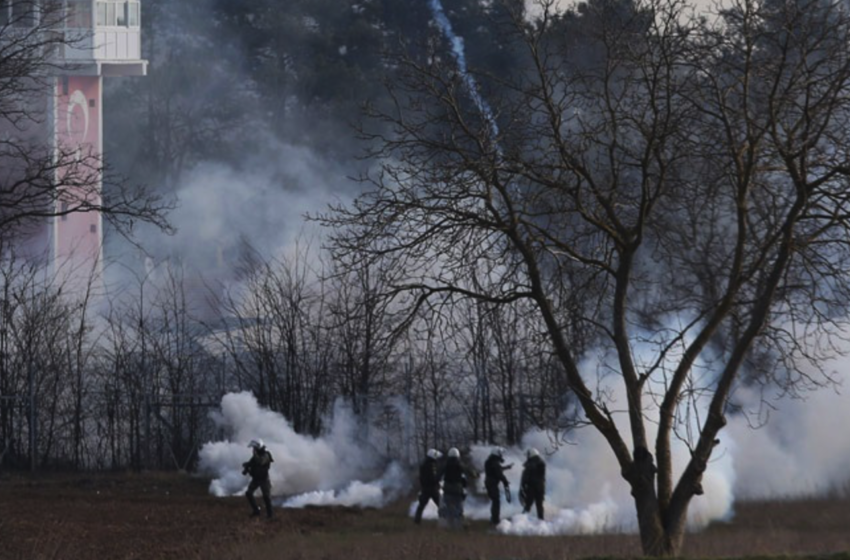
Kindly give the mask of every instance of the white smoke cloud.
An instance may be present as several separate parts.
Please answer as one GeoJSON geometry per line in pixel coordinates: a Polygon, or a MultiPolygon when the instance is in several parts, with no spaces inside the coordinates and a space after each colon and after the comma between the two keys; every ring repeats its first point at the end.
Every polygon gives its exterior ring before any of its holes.
{"type": "Polygon", "coordinates": [[[835,359],[826,365],[828,371],[833,370],[838,387],[827,387],[804,394],[802,398],[794,398],[788,395],[777,397],[776,393],[767,396],[770,413],[767,417],[757,415],[762,397],[757,391],[741,389],[736,396],[736,401],[741,403],[745,412],[754,414],[749,419],[743,415],[732,416],[728,425],[720,435],[721,441],[731,440],[728,446],[738,475],[734,490],[738,499],[762,499],[825,495],[846,485],[850,480],[847,467],[850,462],[850,433],[844,428],[850,424],[850,399],[845,392],[850,361],[844,357],[835,359]]]}
{"type": "MultiPolygon", "coordinates": [[[[785,498],[828,494],[838,488],[845,488],[850,479],[846,467],[850,462],[850,433],[836,428],[850,424],[850,403],[847,396],[831,388],[824,388],[807,394],[804,399],[774,393],[767,395],[745,388],[736,393],[735,402],[748,412],[759,410],[764,397],[771,403],[769,421],[759,429],[753,429],[745,415],[729,415],[729,425],[719,434],[720,441],[703,477],[704,494],[693,498],[688,513],[688,527],[696,531],[714,520],[728,519],[733,515],[735,500],[785,498]]],[[[524,458],[521,452],[531,446],[547,452],[547,489],[544,521],[538,520],[534,512],[523,514],[515,498],[513,504],[502,503],[502,521],[497,529],[507,534],[540,536],[613,532],[637,532],[637,523],[634,502],[611,449],[602,436],[591,427],[573,432],[570,444],[553,447],[549,434],[538,430],[525,434],[521,448],[507,449],[506,462],[515,464],[506,474],[516,498],[524,458]]],[[[465,515],[472,519],[489,519],[489,501],[475,498],[467,501],[465,515]]],[[[850,358],[838,358],[824,366],[842,387],[850,367],[850,358]]],[[[673,460],[675,478],[680,475],[689,458],[689,451],[681,441],[674,441],[673,460]]],[[[471,460],[477,466],[482,466],[492,448],[483,445],[472,447],[471,460]]],[[[614,416],[622,433],[628,433],[624,414],[614,416]]],[[[425,511],[425,518],[436,517],[436,508],[431,503],[425,511]]],[[[597,363],[582,363],[582,372],[595,371],[597,363]]],[[[654,423],[650,417],[648,438],[654,442],[654,423]]],[[[611,386],[614,403],[622,400],[611,386]]],[[[482,479],[478,492],[483,493],[482,479]]]]}
{"type": "MultiPolygon", "coordinates": [[[[570,433],[571,444],[554,446],[547,432],[534,431],[524,435],[522,449],[533,447],[542,451],[547,450],[547,488],[544,522],[523,514],[516,503],[505,510],[505,519],[497,528],[502,533],[532,535],[583,534],[616,531],[637,532],[637,522],[634,502],[627,484],[622,478],[619,465],[605,439],[593,428],[583,428],[570,433]]],[[[689,529],[699,529],[713,520],[727,518],[732,511],[735,474],[730,453],[717,453],[703,476],[704,495],[693,498],[688,513],[689,529]]],[[[596,393],[610,395],[613,416],[621,434],[629,434],[628,417],[622,404],[618,413],[616,403],[626,402],[622,385],[614,383],[615,375],[599,381],[604,385],[596,393]]],[[[579,366],[586,379],[595,379],[598,371],[611,370],[611,357],[603,354],[589,359],[579,366]]],[[[672,445],[674,477],[678,477],[686,466],[690,453],[686,443],[674,438],[672,445]]],[[[644,344],[635,343],[636,363],[653,363],[653,344],[649,341],[644,344]]],[[[518,488],[522,461],[521,450],[512,450],[512,459],[517,465],[507,474],[512,486],[518,488]]],[[[651,407],[645,412],[648,441],[653,442],[656,436],[657,408],[651,407]]],[[[668,369],[673,366],[680,357],[673,350],[666,355],[668,369]]],[[[482,462],[489,450],[481,449],[474,456],[482,462]]],[[[693,369],[706,369],[708,365],[700,363],[693,369]]],[[[708,403],[697,401],[696,406],[705,407],[708,403]]],[[[650,389],[655,382],[651,377],[647,383],[650,389]]]]}
{"type": "MultiPolygon", "coordinates": [[[[542,14],[544,9],[544,5],[550,1],[548,0],[525,0],[526,17],[530,19],[538,19],[542,14]]],[[[575,6],[579,3],[575,0],[553,0],[549,9],[550,13],[562,13],[575,6]]]]}
{"type": "MultiPolygon", "coordinates": [[[[275,458],[271,473],[275,502],[284,507],[302,507],[306,505],[332,505],[382,507],[412,488],[406,469],[394,462],[389,465],[358,437],[357,424],[347,407],[337,406],[327,435],[318,439],[296,434],[281,415],[260,408],[251,393],[225,395],[217,419],[230,435],[229,440],[206,444],[201,451],[201,471],[213,475],[210,491],[219,496],[242,494],[249,480],[241,474],[241,465],[250,455],[246,442],[258,437],[263,438],[275,458]]],[[[732,416],[703,478],[704,495],[693,498],[687,519],[690,529],[697,530],[712,521],[731,517],[736,499],[766,499],[827,493],[847,481],[846,465],[850,462],[850,435],[834,428],[850,421],[850,404],[842,393],[824,389],[810,394],[808,399],[776,398],[769,423],[760,430],[751,430],[743,416],[732,416]]],[[[591,427],[573,432],[570,443],[554,448],[549,433],[534,430],[525,435],[520,447],[506,449],[505,460],[514,467],[506,471],[513,497],[512,503],[502,502],[502,522],[497,528],[501,533],[537,536],[637,531],[634,503],[608,443],[591,427]],[[517,497],[525,450],[531,446],[543,451],[547,464],[547,490],[544,522],[522,512],[517,497]]],[[[483,489],[483,476],[469,492],[465,505],[466,518],[488,520],[491,508],[483,489]]],[[[741,389],[735,399],[745,409],[755,410],[762,395],[741,389]]],[[[492,447],[474,444],[469,459],[480,470],[492,447]]],[[[678,477],[689,456],[686,446],[674,446],[674,468],[678,477]]],[[[429,502],[422,517],[436,519],[437,507],[429,502]]],[[[848,362],[842,358],[830,365],[837,371],[846,371],[848,362]]],[[[370,429],[373,439],[387,437],[378,430],[370,429]]],[[[413,516],[417,503],[411,502],[408,515],[413,516]]],[[[591,362],[582,368],[596,367],[591,362]]]]}
{"type": "Polygon", "coordinates": [[[221,410],[215,416],[216,422],[231,435],[228,440],[207,443],[200,450],[199,471],[213,477],[209,491],[216,496],[230,496],[244,493],[250,479],[242,474],[242,463],[250,458],[251,453],[247,446],[249,440],[261,438],[274,458],[270,472],[272,495],[282,499],[284,507],[302,507],[306,504],[364,506],[380,506],[395,498],[401,490],[410,487],[404,472],[398,465],[385,467],[385,462],[368,443],[358,437],[357,421],[346,406],[335,406],[331,427],[325,437],[315,438],[296,433],[286,419],[277,413],[261,408],[250,392],[226,394],[222,399],[221,410]]]}
{"type": "MultiPolygon", "coordinates": [[[[127,245],[125,240],[115,236],[110,236],[109,261],[105,267],[105,276],[112,300],[122,295],[132,303],[138,296],[138,284],[148,283],[147,294],[154,294],[154,288],[168,289],[171,276],[179,277],[184,285],[188,312],[203,317],[208,310],[210,295],[221,296],[231,288],[238,292],[237,275],[248,245],[260,259],[292,259],[297,254],[320,245],[324,231],[317,223],[305,221],[305,215],[323,213],[331,203],[347,203],[356,193],[351,170],[309,149],[269,139],[262,152],[245,156],[238,166],[222,162],[202,162],[183,173],[175,193],[177,207],[168,217],[177,232],[169,237],[150,225],[140,224],[136,236],[146,254],[127,245]]],[[[297,255],[301,259],[315,260],[313,256],[297,255]]]]}
{"type": "Polygon", "coordinates": [[[171,217],[179,231],[169,242],[181,247],[191,248],[232,243],[242,236],[251,241],[262,254],[271,255],[291,243],[304,227],[304,214],[324,210],[328,204],[350,189],[351,182],[346,178],[346,173],[308,149],[276,142],[269,150],[273,156],[267,154],[245,162],[244,168],[237,169],[227,164],[208,162],[200,164],[187,173],[177,193],[180,205],[171,217]]]}
{"type": "MultiPolygon", "coordinates": [[[[513,463],[513,467],[505,473],[513,494],[513,502],[509,504],[502,500],[502,521],[496,530],[506,534],[537,536],[592,534],[611,532],[637,532],[637,524],[634,502],[627,484],[621,477],[618,463],[604,438],[591,428],[576,431],[570,445],[562,445],[554,449],[549,434],[542,431],[529,432],[522,440],[522,449],[514,448],[508,449],[505,454],[506,464],[513,463]],[[534,509],[528,514],[522,513],[517,497],[524,458],[524,450],[532,447],[543,452],[547,465],[546,495],[544,503],[544,521],[538,520],[534,509]]],[[[703,483],[705,494],[694,499],[689,510],[688,524],[691,529],[699,529],[712,520],[726,518],[731,514],[733,501],[732,490],[734,475],[731,456],[727,454],[712,462],[704,475],[703,483]]],[[[490,519],[489,501],[469,501],[465,506],[465,515],[472,519],[490,519]]],[[[492,448],[486,446],[473,446],[471,456],[474,464],[481,466],[492,448]]],[[[687,449],[683,444],[674,448],[674,463],[681,472],[687,457],[687,449]]],[[[478,482],[483,493],[483,479],[478,482]]]]}
{"type": "Polygon", "coordinates": [[[404,469],[398,463],[392,462],[380,478],[365,483],[358,480],[353,480],[340,490],[317,490],[293,496],[283,502],[283,507],[301,508],[307,505],[336,505],[362,507],[382,507],[410,489],[410,481],[404,469]]]}

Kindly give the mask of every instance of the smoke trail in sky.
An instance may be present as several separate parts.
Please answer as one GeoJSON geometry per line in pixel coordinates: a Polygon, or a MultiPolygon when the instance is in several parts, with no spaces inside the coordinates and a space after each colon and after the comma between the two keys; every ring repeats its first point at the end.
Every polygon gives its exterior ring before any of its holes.
{"type": "MultiPolygon", "coordinates": [[[[285,507],[302,507],[309,504],[323,505],[382,506],[410,488],[405,471],[397,465],[389,464],[375,451],[373,446],[359,438],[358,423],[349,409],[339,403],[335,408],[330,428],[325,436],[316,438],[296,433],[288,421],[280,414],[261,408],[250,392],[226,394],[214,419],[229,435],[228,440],[208,443],[201,448],[199,471],[213,478],[209,490],[218,497],[243,494],[250,480],[242,474],[242,465],[251,455],[246,443],[255,438],[262,438],[274,459],[270,473],[273,495],[277,497],[276,503],[285,507]]],[[[375,430],[369,430],[375,437],[379,437],[375,430]]]]}
{"type": "Polygon", "coordinates": [[[463,39],[454,33],[451,23],[446,15],[440,0],[429,0],[429,5],[436,21],[441,30],[451,45],[452,52],[466,88],[476,107],[485,119],[488,125],[494,144],[498,136],[499,130],[491,109],[487,103],[480,95],[477,84],[473,76],[468,72],[463,39]]]}

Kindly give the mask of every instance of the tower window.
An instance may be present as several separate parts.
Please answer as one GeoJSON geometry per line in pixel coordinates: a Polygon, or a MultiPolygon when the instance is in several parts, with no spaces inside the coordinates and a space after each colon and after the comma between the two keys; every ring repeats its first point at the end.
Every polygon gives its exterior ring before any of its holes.
{"type": "Polygon", "coordinates": [[[101,26],[124,27],[128,26],[133,27],[138,27],[140,18],[140,4],[136,1],[132,1],[103,0],[96,3],[96,25],[101,26]]]}
{"type": "Polygon", "coordinates": [[[131,1],[127,3],[127,18],[128,26],[133,27],[140,27],[140,4],[137,2],[131,1]]]}
{"type": "MultiPolygon", "coordinates": [[[[96,8],[97,24],[99,26],[117,26],[116,8],[118,7],[118,2],[97,2],[96,8]]],[[[124,8],[122,4],[120,8],[124,8]]]]}

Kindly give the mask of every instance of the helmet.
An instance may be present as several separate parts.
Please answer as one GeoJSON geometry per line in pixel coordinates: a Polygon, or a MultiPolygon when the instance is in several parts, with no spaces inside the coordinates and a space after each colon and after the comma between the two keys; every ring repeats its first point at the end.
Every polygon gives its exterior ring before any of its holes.
{"type": "Polygon", "coordinates": [[[492,449],[491,454],[496,456],[500,458],[504,458],[504,451],[505,451],[503,447],[496,447],[492,449]]]}
{"type": "Polygon", "coordinates": [[[265,447],[263,440],[259,438],[251,440],[251,441],[248,445],[248,447],[257,449],[261,449],[265,447]]]}
{"type": "Polygon", "coordinates": [[[460,458],[460,453],[458,449],[454,447],[448,450],[448,457],[453,458],[460,458]]]}
{"type": "Polygon", "coordinates": [[[433,448],[428,450],[427,455],[430,458],[435,460],[439,459],[442,455],[442,453],[436,449],[433,448]]]}
{"type": "Polygon", "coordinates": [[[529,448],[526,454],[529,459],[533,457],[538,457],[540,454],[538,450],[534,448],[529,448]]]}

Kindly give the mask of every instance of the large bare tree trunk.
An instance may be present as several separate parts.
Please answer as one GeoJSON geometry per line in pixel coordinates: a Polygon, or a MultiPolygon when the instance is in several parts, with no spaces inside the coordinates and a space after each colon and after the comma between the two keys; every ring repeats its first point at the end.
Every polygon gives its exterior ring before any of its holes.
{"type": "Polygon", "coordinates": [[[634,461],[623,475],[631,483],[633,499],[634,498],[643,553],[648,556],[659,557],[678,556],[681,552],[686,524],[687,512],[687,501],[680,505],[684,507],[672,507],[662,512],[655,488],[655,481],[657,470],[650,453],[644,448],[639,447],[634,454],[634,461]]]}

